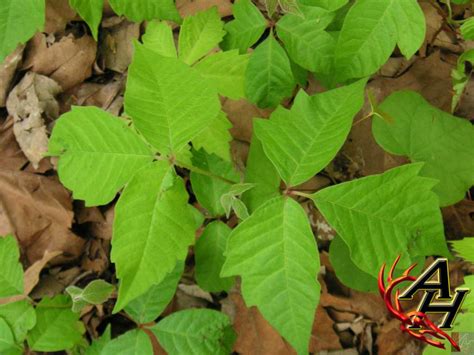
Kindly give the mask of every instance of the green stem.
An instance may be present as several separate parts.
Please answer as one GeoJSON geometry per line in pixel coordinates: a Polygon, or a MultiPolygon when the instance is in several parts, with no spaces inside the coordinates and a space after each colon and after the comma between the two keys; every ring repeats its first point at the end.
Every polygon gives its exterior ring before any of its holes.
{"type": "Polygon", "coordinates": [[[303,197],[308,199],[312,199],[312,195],[310,194],[305,193],[301,191],[293,190],[292,189],[289,193],[292,195],[303,197]]]}
{"type": "Polygon", "coordinates": [[[228,184],[235,185],[237,182],[228,179],[210,172],[182,162],[176,161],[175,164],[176,165],[180,167],[184,168],[192,172],[193,172],[213,178],[220,180],[228,184]]]}

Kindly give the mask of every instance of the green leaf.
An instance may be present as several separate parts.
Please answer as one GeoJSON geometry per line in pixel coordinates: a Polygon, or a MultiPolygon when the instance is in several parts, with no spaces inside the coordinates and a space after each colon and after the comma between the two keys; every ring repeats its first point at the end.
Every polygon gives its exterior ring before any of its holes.
{"type": "Polygon", "coordinates": [[[181,27],[179,35],[179,58],[187,64],[191,65],[211,51],[214,48],[218,46],[225,34],[223,27],[224,25],[217,10],[217,7],[213,7],[207,10],[199,12],[194,15],[185,18],[181,27]]]}
{"type": "Polygon", "coordinates": [[[95,305],[99,305],[107,301],[111,295],[114,290],[114,286],[108,283],[103,280],[92,280],[83,290],[75,286],[70,286],[66,288],[66,292],[71,296],[73,303],[73,308],[72,308],[74,312],[80,312],[84,306],[90,304],[95,305]]]}
{"type": "Polygon", "coordinates": [[[182,354],[197,355],[202,354],[227,355],[232,352],[232,345],[225,341],[228,332],[231,331],[231,324],[229,318],[224,314],[213,310],[205,309],[190,309],[174,313],[165,318],[156,325],[150,328],[157,338],[161,346],[170,354],[182,354]]]}
{"type": "Polygon", "coordinates": [[[450,242],[452,245],[455,252],[462,258],[473,263],[474,263],[474,240],[472,237],[470,238],[467,237],[461,240],[451,241],[450,242]]]}
{"type": "Polygon", "coordinates": [[[59,295],[52,298],[43,298],[36,308],[37,321],[35,326],[28,334],[27,338],[30,349],[35,351],[52,352],[71,349],[75,345],[81,341],[82,335],[85,331],[83,324],[79,320],[79,314],[75,313],[71,311],[71,302],[68,296],[59,295]]]}
{"type": "Polygon", "coordinates": [[[142,39],[144,46],[155,51],[164,57],[177,58],[177,54],[173,35],[171,26],[165,22],[153,21],[148,23],[145,34],[143,35],[142,39]]]}
{"type": "MultiPolygon", "coordinates": [[[[471,291],[467,296],[466,300],[464,301],[462,305],[462,309],[468,312],[474,312],[474,295],[471,291]]],[[[474,287],[474,275],[470,275],[468,276],[464,276],[464,284],[459,287],[467,288],[473,291],[474,287]]]]}
{"type": "Polygon", "coordinates": [[[452,103],[451,111],[454,112],[462,96],[466,86],[471,78],[472,73],[472,69],[468,71],[466,64],[469,63],[474,66],[474,49],[471,49],[462,54],[458,59],[457,65],[452,71],[452,78],[454,94],[453,96],[452,103]]]}
{"type": "Polygon", "coordinates": [[[325,73],[330,73],[332,68],[336,43],[336,39],[324,30],[334,18],[334,14],[319,8],[303,7],[304,15],[303,20],[300,15],[288,14],[280,19],[277,24],[277,30],[278,36],[284,44],[289,56],[295,63],[312,72],[325,73]]]}
{"type": "Polygon", "coordinates": [[[290,62],[285,51],[270,33],[267,39],[258,46],[252,54],[249,61],[246,74],[246,94],[249,100],[262,108],[275,107],[285,98],[291,95],[296,84],[292,72],[290,62]]]}
{"type": "Polygon", "coordinates": [[[114,339],[107,344],[102,351],[100,355],[115,355],[119,354],[128,355],[153,355],[153,347],[150,339],[144,331],[140,329],[134,329],[136,330],[131,330],[124,334],[114,339]]]}
{"type": "Polygon", "coordinates": [[[281,106],[276,109],[271,116],[270,120],[261,120],[255,121],[255,133],[262,143],[265,153],[273,163],[288,186],[295,186],[306,181],[327,166],[345,142],[351,128],[353,118],[363,105],[366,80],[361,80],[353,84],[309,97],[304,90],[300,90],[291,109],[287,110],[281,106]]]}
{"type": "Polygon", "coordinates": [[[444,237],[443,225],[437,197],[431,190],[437,181],[419,176],[423,164],[408,164],[388,171],[382,174],[370,176],[323,189],[313,195],[316,206],[330,224],[338,233],[349,249],[351,258],[357,267],[375,278],[383,262],[391,265],[398,255],[402,255],[400,267],[408,267],[417,256],[438,255],[449,256],[444,237]]]}
{"type": "Polygon", "coordinates": [[[131,116],[136,127],[151,144],[162,154],[176,154],[191,140],[211,124],[220,111],[220,104],[217,93],[213,87],[208,86],[207,81],[203,80],[197,71],[176,59],[164,57],[142,45],[137,44],[133,61],[129,68],[125,98],[125,111],[131,116]]]}
{"type": "Polygon", "coordinates": [[[143,324],[151,322],[158,318],[168,305],[173,298],[177,287],[184,270],[184,261],[178,261],[174,269],[158,284],[154,285],[145,293],[132,301],[125,307],[125,311],[136,321],[140,324],[143,324]]]}
{"type": "Polygon", "coordinates": [[[153,349],[151,341],[149,337],[143,330],[139,329],[135,329],[127,332],[124,334],[114,339],[107,344],[102,351],[100,355],[115,355],[119,354],[128,355],[153,355],[153,349]]]}
{"type": "Polygon", "coordinates": [[[85,355],[101,355],[103,350],[107,344],[111,341],[111,325],[109,324],[100,338],[96,339],[94,339],[92,343],[86,350],[85,355]]]}
{"type": "Polygon", "coordinates": [[[224,28],[227,33],[221,43],[222,50],[239,49],[240,53],[242,54],[246,53],[248,48],[255,44],[264,32],[267,25],[267,22],[257,7],[253,4],[251,0],[236,0],[232,7],[234,20],[226,23],[224,28]]]}
{"type": "Polygon", "coordinates": [[[234,283],[234,278],[220,278],[220,271],[225,261],[224,253],[229,235],[231,230],[227,225],[220,221],[215,221],[207,225],[202,235],[198,240],[195,247],[195,277],[198,284],[202,289],[211,292],[215,292],[228,291],[234,283]]]}
{"type": "Polygon", "coordinates": [[[441,206],[451,205],[463,199],[466,191],[474,184],[474,169],[468,168],[474,166],[474,128],[468,120],[455,117],[430,105],[421,95],[410,91],[401,91],[391,94],[378,108],[393,118],[393,122],[387,122],[378,117],[374,117],[372,127],[374,136],[378,144],[391,154],[408,156],[412,162],[425,162],[421,175],[439,180],[439,184],[434,187],[434,191],[438,194],[441,206]]]}
{"type": "Polygon", "coordinates": [[[194,242],[195,228],[194,218],[187,204],[188,196],[182,179],[176,175],[166,161],[160,161],[139,171],[126,187],[115,208],[115,215],[111,259],[116,264],[117,276],[120,280],[118,298],[114,311],[117,312],[124,308],[129,302],[148,291],[150,287],[159,283],[172,271],[178,260],[184,260],[187,254],[188,246],[194,242]]]}
{"type": "Polygon", "coordinates": [[[277,197],[258,208],[252,215],[231,232],[225,255],[226,260],[220,276],[240,275],[242,279],[242,293],[247,307],[257,306],[265,318],[295,349],[300,354],[307,354],[315,310],[319,299],[320,286],[317,281],[317,273],[319,269],[319,257],[316,244],[304,209],[294,199],[277,197]]]}
{"type": "Polygon", "coordinates": [[[23,275],[23,269],[19,259],[20,255],[18,246],[16,240],[13,236],[10,235],[5,237],[0,237],[0,298],[4,298],[17,295],[23,294],[24,290],[23,275]]]}
{"type": "Polygon", "coordinates": [[[205,58],[196,64],[195,67],[204,78],[208,79],[211,85],[215,85],[219,94],[226,97],[237,100],[245,97],[245,75],[250,55],[249,54],[241,55],[235,50],[225,52],[218,52],[205,58]]]}
{"type": "Polygon", "coordinates": [[[245,177],[245,182],[254,184],[253,188],[243,194],[242,199],[251,212],[255,211],[262,204],[274,197],[279,196],[280,192],[280,178],[278,172],[271,161],[266,156],[261,143],[254,134],[251,141],[247,163],[245,177]]]}
{"type": "Polygon", "coordinates": [[[12,330],[15,339],[15,343],[19,343],[23,342],[26,338],[27,332],[35,326],[36,322],[36,314],[34,309],[30,303],[25,300],[15,302],[1,305],[0,306],[0,319],[4,319],[12,330]]]}
{"type": "Polygon", "coordinates": [[[304,5],[312,6],[322,8],[328,11],[335,11],[341,8],[346,5],[349,1],[350,0],[301,0],[300,3],[304,5]]]}
{"type": "Polygon", "coordinates": [[[68,0],[72,8],[77,11],[81,18],[85,20],[91,30],[93,36],[96,41],[98,40],[98,29],[102,19],[102,14],[104,5],[103,0],[93,0],[95,1],[87,0],[68,0]]]}
{"type": "Polygon", "coordinates": [[[335,72],[339,81],[342,82],[348,79],[365,77],[374,73],[386,62],[392,53],[397,43],[403,55],[407,58],[413,56],[424,41],[425,33],[425,19],[417,0],[358,0],[350,9],[345,19],[339,38],[335,54],[335,72]]]}
{"type": "Polygon", "coordinates": [[[330,243],[329,254],[330,262],[334,269],[337,277],[344,285],[353,289],[363,292],[376,292],[378,289],[377,282],[377,278],[370,275],[358,268],[356,264],[352,260],[350,256],[350,251],[348,247],[340,236],[338,236],[330,243]]]}
{"type": "Polygon", "coordinates": [[[181,19],[173,0],[132,0],[134,1],[126,0],[108,0],[112,8],[117,15],[123,15],[135,22],[140,22],[145,20],[150,21],[155,19],[160,20],[170,20],[180,24],[181,19]]]}
{"type": "Polygon", "coordinates": [[[228,129],[232,128],[232,125],[223,111],[220,111],[216,117],[209,125],[209,126],[192,139],[193,147],[197,150],[203,148],[207,153],[216,155],[224,160],[229,162],[231,161],[230,150],[230,141],[233,139],[228,129]]]}
{"type": "MultiPolygon", "coordinates": [[[[217,178],[205,175],[192,171],[190,177],[192,188],[195,195],[199,203],[214,216],[223,215],[225,212],[220,202],[221,196],[229,191],[232,185],[217,178]]],[[[239,175],[235,170],[232,163],[221,159],[213,154],[208,154],[202,149],[198,151],[194,151],[193,158],[193,165],[196,167],[221,177],[237,182],[239,181],[239,175]]]]}
{"type": "Polygon", "coordinates": [[[10,327],[4,319],[0,318],[0,352],[8,351],[13,350],[11,349],[15,347],[15,340],[12,331],[10,327]]]}
{"type": "Polygon", "coordinates": [[[460,28],[461,32],[461,34],[465,40],[473,40],[474,38],[474,17],[472,17],[465,22],[464,22],[460,28]]]}
{"type": "Polygon", "coordinates": [[[49,154],[59,156],[58,174],[62,183],[73,192],[74,199],[85,200],[87,206],[103,205],[109,203],[117,193],[132,177],[138,169],[150,163],[153,159],[153,153],[138,135],[131,130],[125,122],[96,107],[73,107],[71,111],[63,115],[56,121],[49,144],[49,154]]]}
{"type": "Polygon", "coordinates": [[[26,42],[38,31],[43,30],[45,19],[45,0],[2,0],[0,3],[0,64],[4,61],[5,57],[15,50],[18,45],[26,42]]]}

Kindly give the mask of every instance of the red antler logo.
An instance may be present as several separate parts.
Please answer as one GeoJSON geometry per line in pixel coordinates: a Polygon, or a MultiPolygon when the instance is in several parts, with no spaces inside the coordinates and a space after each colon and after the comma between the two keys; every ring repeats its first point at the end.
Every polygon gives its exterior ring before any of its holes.
{"type": "Polygon", "coordinates": [[[401,330],[418,339],[433,346],[444,349],[444,345],[441,341],[435,339],[445,339],[449,341],[453,347],[460,351],[459,345],[445,332],[441,329],[451,329],[455,318],[460,309],[463,302],[470,289],[459,288],[455,290],[455,296],[453,297],[450,290],[448,264],[447,259],[442,258],[438,259],[418,277],[409,275],[416,265],[411,266],[399,277],[394,279],[394,273],[396,266],[400,259],[399,255],[390,269],[387,280],[388,284],[386,287],[384,279],[385,263],[379,272],[378,285],[380,293],[390,313],[402,322],[400,326],[401,330]],[[421,290],[425,292],[424,296],[419,305],[416,311],[405,312],[401,305],[400,300],[409,300],[413,299],[414,294],[421,290]],[[429,313],[444,313],[445,315],[439,327],[431,321],[427,315],[429,313]],[[401,294],[399,288],[395,293],[395,297],[392,297],[392,293],[397,285],[409,281],[413,283],[401,294]],[[447,300],[451,301],[450,303],[432,302],[435,300],[447,300]],[[436,273],[438,276],[436,281],[431,280],[436,273]],[[395,304],[392,303],[394,298],[395,304]]]}

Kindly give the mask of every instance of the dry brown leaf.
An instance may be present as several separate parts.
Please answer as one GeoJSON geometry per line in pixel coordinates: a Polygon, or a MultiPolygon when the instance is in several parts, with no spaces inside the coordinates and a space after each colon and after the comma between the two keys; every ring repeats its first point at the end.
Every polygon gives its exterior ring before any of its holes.
{"type": "Polygon", "coordinates": [[[19,45],[15,51],[5,58],[5,60],[0,65],[0,107],[5,107],[8,94],[11,84],[13,78],[18,67],[21,62],[23,56],[23,52],[25,47],[24,45],[19,45]]]}
{"type": "Polygon", "coordinates": [[[82,106],[96,106],[105,110],[109,110],[117,97],[123,93],[125,86],[124,76],[118,75],[110,82],[105,84],[93,83],[84,83],[74,88],[70,93],[72,97],[71,105],[82,106]]]}
{"type": "Polygon", "coordinates": [[[474,236],[474,201],[466,199],[452,206],[446,207],[442,209],[443,218],[445,225],[446,234],[450,237],[454,239],[458,239],[462,237],[470,236],[474,236]]]}
{"type": "Polygon", "coordinates": [[[13,117],[10,116],[0,127],[0,166],[5,169],[10,170],[19,170],[28,163],[28,160],[22,151],[16,140],[13,130],[14,120],[13,122],[13,117]]]}
{"type": "Polygon", "coordinates": [[[234,138],[243,141],[250,142],[252,134],[252,126],[253,118],[267,118],[270,116],[271,110],[263,110],[258,108],[254,105],[245,100],[239,100],[223,99],[222,108],[228,117],[233,126],[230,130],[230,132],[234,138]]]}
{"type": "Polygon", "coordinates": [[[37,33],[33,39],[28,43],[25,61],[23,65],[23,69],[30,69],[37,73],[49,76],[60,84],[63,90],[67,90],[82,82],[91,76],[93,67],[96,57],[97,47],[96,43],[92,37],[86,35],[77,39],[71,34],[61,38],[58,42],[48,45],[46,36],[41,33],[37,33]]]}
{"type": "Polygon", "coordinates": [[[474,76],[472,76],[471,79],[466,86],[462,95],[459,103],[455,113],[457,116],[464,117],[470,120],[474,120],[474,76]]]}
{"type": "Polygon", "coordinates": [[[46,20],[45,23],[44,32],[49,33],[60,33],[64,31],[68,22],[80,19],[76,13],[71,7],[68,0],[46,0],[46,12],[45,16],[46,20]]]}
{"type": "Polygon", "coordinates": [[[376,343],[378,350],[378,354],[383,355],[413,354],[419,354],[421,351],[421,344],[405,333],[400,330],[400,321],[396,319],[393,319],[386,323],[380,328],[376,343]]]}
{"type": "Polygon", "coordinates": [[[177,0],[176,5],[181,16],[184,17],[188,16],[193,15],[198,12],[206,10],[214,6],[216,6],[219,13],[221,17],[226,17],[232,15],[232,4],[230,0],[194,0],[196,1],[188,0],[177,0]]]}
{"type": "Polygon", "coordinates": [[[89,271],[97,275],[100,275],[106,271],[110,264],[108,256],[110,252],[110,242],[105,240],[91,239],[87,244],[85,248],[85,252],[81,264],[82,270],[89,271]]]}
{"type": "Polygon", "coordinates": [[[63,252],[62,260],[76,259],[83,252],[84,240],[78,237],[70,230],[73,217],[70,194],[55,178],[40,176],[35,174],[5,170],[0,167],[0,211],[0,216],[5,215],[10,226],[1,225],[0,230],[11,229],[7,232],[14,234],[17,238],[24,255],[30,264],[42,258],[46,250],[59,250],[63,252]]]}
{"type": "Polygon", "coordinates": [[[50,261],[56,257],[62,254],[62,251],[49,251],[47,249],[42,258],[34,263],[25,271],[24,278],[24,294],[29,295],[34,288],[35,288],[39,281],[40,275],[41,272],[50,261]]]}
{"type": "Polygon", "coordinates": [[[334,322],[329,316],[326,311],[322,306],[318,306],[315,316],[313,326],[312,333],[310,341],[309,350],[311,353],[315,352],[319,352],[325,350],[338,350],[342,349],[338,336],[333,328],[334,322]]]}
{"type": "Polygon", "coordinates": [[[46,125],[59,116],[59,106],[55,98],[61,91],[60,86],[53,80],[47,77],[29,71],[17,86],[10,92],[7,102],[7,108],[10,115],[13,116],[14,122],[13,130],[17,141],[23,152],[36,169],[39,165],[39,163],[44,157],[44,155],[47,151],[48,141],[48,137],[46,125]]]}
{"type": "MultiPolygon", "coordinates": [[[[103,62],[103,69],[109,69],[119,73],[125,73],[132,60],[133,54],[133,40],[139,38],[140,34],[140,24],[130,22],[124,19],[116,18],[114,19],[121,20],[116,24],[103,29],[104,36],[104,40],[101,45],[101,62],[103,62]]],[[[112,22],[113,18],[108,20],[112,22]]]]}
{"type": "Polygon", "coordinates": [[[233,292],[229,296],[235,305],[236,309],[235,313],[234,328],[237,334],[237,339],[234,345],[234,351],[241,354],[252,355],[284,355],[295,354],[295,351],[283,339],[278,333],[263,317],[256,307],[247,308],[241,296],[237,292],[233,292]]]}

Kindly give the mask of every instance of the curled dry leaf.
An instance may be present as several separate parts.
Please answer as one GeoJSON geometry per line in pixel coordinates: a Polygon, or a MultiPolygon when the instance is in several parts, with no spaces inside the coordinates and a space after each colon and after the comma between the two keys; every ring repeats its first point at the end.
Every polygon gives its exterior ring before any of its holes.
{"type": "Polygon", "coordinates": [[[14,124],[13,128],[16,139],[24,153],[36,169],[39,165],[39,162],[43,159],[44,155],[47,151],[48,139],[46,124],[59,116],[59,107],[55,98],[61,91],[60,86],[53,80],[44,76],[29,72],[25,76],[19,84],[13,89],[8,97],[7,104],[8,113],[14,117],[14,124]]]}
{"type": "Polygon", "coordinates": [[[0,107],[5,107],[6,101],[12,80],[19,65],[22,59],[25,46],[20,44],[17,49],[6,58],[0,65],[0,107]]]}
{"type": "Polygon", "coordinates": [[[125,73],[132,60],[133,52],[133,40],[139,38],[140,34],[140,24],[130,22],[122,18],[120,22],[110,27],[104,28],[104,40],[101,45],[101,61],[104,68],[102,69],[109,69],[121,73],[125,73]]]}
{"type": "Polygon", "coordinates": [[[28,69],[39,74],[49,76],[57,82],[65,91],[82,82],[91,76],[94,62],[96,58],[97,46],[93,38],[87,35],[76,39],[72,34],[61,38],[58,42],[48,45],[46,36],[41,33],[37,33],[27,46],[27,54],[23,65],[23,69],[28,69]]]}
{"type": "Polygon", "coordinates": [[[9,226],[0,225],[0,230],[11,229],[6,231],[16,236],[28,263],[33,263],[41,259],[47,250],[63,251],[63,256],[57,261],[75,259],[82,253],[84,241],[73,233],[70,229],[72,224],[73,214],[69,192],[55,179],[24,172],[11,171],[0,168],[0,216],[5,215],[9,226]]]}

